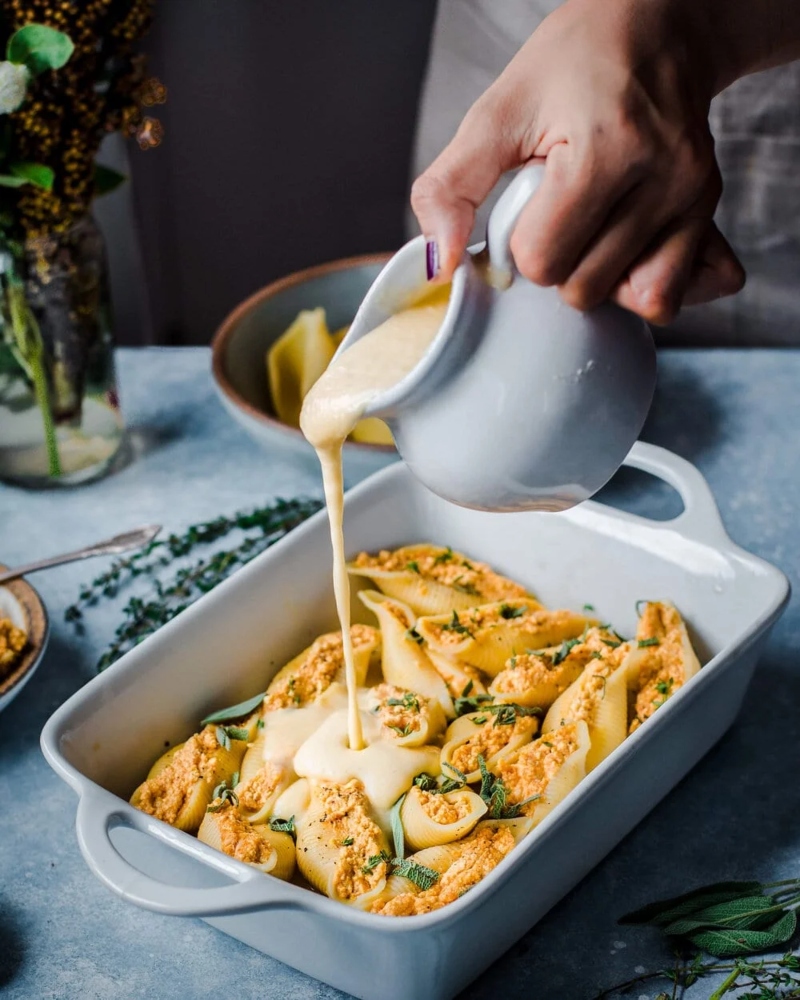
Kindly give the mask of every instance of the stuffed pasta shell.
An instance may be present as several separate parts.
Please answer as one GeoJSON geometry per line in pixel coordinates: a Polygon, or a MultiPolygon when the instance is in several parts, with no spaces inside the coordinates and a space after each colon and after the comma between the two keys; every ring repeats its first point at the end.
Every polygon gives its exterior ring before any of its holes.
{"type": "Polygon", "coordinates": [[[446,741],[441,752],[442,773],[463,775],[466,782],[475,782],[481,779],[480,758],[490,768],[504,756],[510,754],[531,740],[538,730],[539,720],[532,710],[518,706],[508,704],[499,706],[487,705],[479,710],[461,716],[449,726],[445,736],[446,741]]]}
{"type": "Polygon", "coordinates": [[[589,730],[591,745],[586,762],[587,772],[593,769],[623,741],[627,732],[627,677],[629,657],[636,655],[631,644],[617,640],[604,640],[598,631],[588,637],[582,646],[591,649],[590,657],[578,679],[559,696],[549,709],[542,726],[543,735],[551,733],[566,723],[585,721],[589,730]]]}
{"type": "Polygon", "coordinates": [[[399,870],[392,874],[383,890],[371,905],[371,912],[387,916],[409,916],[432,912],[458,899],[490,873],[515,847],[515,838],[508,828],[486,825],[456,843],[428,848],[410,856],[399,870]]]}
{"type": "Polygon", "coordinates": [[[321,782],[312,788],[309,808],[297,828],[297,860],[299,869],[309,883],[329,897],[345,903],[368,905],[384,889],[389,869],[388,841],[373,817],[369,801],[360,782],[353,779],[343,784],[321,782]]]}
{"type": "Polygon", "coordinates": [[[552,646],[578,636],[592,624],[584,615],[565,610],[549,611],[528,600],[514,600],[482,605],[460,612],[456,610],[444,615],[421,617],[416,624],[416,630],[435,653],[462,665],[472,667],[494,676],[502,671],[509,658],[518,652],[552,646]]]}
{"type": "Polygon", "coordinates": [[[198,830],[198,839],[236,859],[283,880],[289,880],[294,873],[296,855],[294,841],[289,833],[272,830],[269,825],[251,823],[241,816],[234,804],[236,799],[216,798],[210,805],[198,830]]]}
{"type": "Polygon", "coordinates": [[[434,743],[444,730],[446,725],[446,718],[439,702],[424,697],[413,691],[390,684],[384,683],[370,688],[367,703],[369,711],[378,718],[381,723],[390,733],[398,746],[419,746],[434,743]]]}
{"type": "Polygon", "coordinates": [[[639,654],[629,672],[629,681],[635,692],[635,697],[629,731],[634,731],[676,692],[688,680],[700,670],[700,663],[692,646],[685,624],[676,608],[667,602],[647,602],[640,617],[637,632],[637,647],[639,654]]]}
{"type": "MultiPolygon", "coordinates": [[[[264,711],[303,706],[317,698],[335,682],[344,680],[344,660],[342,636],[340,631],[322,635],[278,672],[269,685],[264,702],[264,711]]],[[[363,685],[371,660],[379,649],[380,637],[376,629],[367,625],[355,624],[351,628],[355,664],[358,683],[363,685]]]]}
{"type": "Polygon", "coordinates": [[[406,795],[399,811],[406,842],[414,851],[449,843],[460,839],[470,833],[487,811],[487,805],[478,794],[466,787],[447,792],[434,789],[424,790],[415,784],[406,795]]]}
{"type": "Polygon", "coordinates": [[[433,615],[468,608],[478,604],[508,599],[532,598],[522,585],[497,573],[485,563],[474,561],[448,548],[426,544],[404,546],[394,551],[382,550],[376,554],[360,553],[348,567],[349,573],[368,579],[385,594],[405,603],[418,615],[433,615]]]}
{"type": "Polygon", "coordinates": [[[407,688],[436,701],[447,715],[452,716],[454,712],[451,698],[444,680],[434,668],[421,646],[415,626],[416,617],[409,607],[396,599],[390,598],[376,591],[360,591],[359,597],[363,604],[377,617],[380,627],[382,650],[382,670],[385,680],[391,684],[407,688]]]}
{"type": "Polygon", "coordinates": [[[589,730],[585,721],[579,720],[559,727],[522,747],[517,751],[497,761],[493,770],[502,783],[504,794],[504,808],[516,813],[530,824],[524,828],[526,833],[540,822],[585,776],[587,768],[587,756],[591,747],[589,730]]]}
{"type": "MultiPolygon", "coordinates": [[[[183,831],[196,833],[201,823],[215,787],[221,783],[229,781],[238,770],[247,746],[246,739],[231,739],[228,733],[233,728],[209,725],[184,743],[169,750],[152,767],[146,780],[134,791],[130,801],[137,808],[183,831]]],[[[241,735],[246,736],[249,730],[243,730],[241,735]]]]}

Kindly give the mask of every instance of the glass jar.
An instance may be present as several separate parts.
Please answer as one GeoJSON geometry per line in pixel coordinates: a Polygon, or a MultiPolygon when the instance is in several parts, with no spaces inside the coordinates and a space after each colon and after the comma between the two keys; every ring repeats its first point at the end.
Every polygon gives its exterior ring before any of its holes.
{"type": "Polygon", "coordinates": [[[108,471],[122,443],[124,427],[119,407],[113,360],[113,342],[106,256],[103,238],[93,218],[87,215],[63,232],[30,239],[23,245],[0,242],[0,479],[32,488],[73,485],[96,479],[108,471]]]}

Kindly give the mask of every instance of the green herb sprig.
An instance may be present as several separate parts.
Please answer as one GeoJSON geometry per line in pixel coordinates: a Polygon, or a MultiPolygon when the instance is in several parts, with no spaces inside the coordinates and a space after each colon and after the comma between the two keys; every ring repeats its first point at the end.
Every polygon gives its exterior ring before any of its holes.
{"type": "Polygon", "coordinates": [[[792,938],[797,929],[797,910],[800,906],[800,879],[789,879],[777,882],[735,881],[711,884],[677,897],[655,902],[621,918],[620,924],[656,926],[676,946],[678,958],[673,969],[655,969],[600,992],[594,1000],[603,1000],[623,994],[641,983],[663,980],[673,983],[673,995],[708,976],[725,974],[725,978],[708,1000],[716,1000],[735,991],[739,997],[774,998],[800,995],[800,957],[788,951],[782,958],[751,959],[747,957],[777,950],[792,938]],[[703,955],[731,962],[707,961],[703,955]]]}
{"type": "Polygon", "coordinates": [[[233,807],[238,807],[239,803],[238,796],[233,790],[235,786],[239,783],[239,772],[235,772],[229,781],[226,780],[219,783],[212,791],[212,802],[218,799],[220,800],[217,805],[212,804],[207,807],[207,811],[213,813],[217,812],[224,808],[226,803],[230,803],[233,807]]]}
{"type": "Polygon", "coordinates": [[[288,820],[282,819],[277,817],[269,820],[269,827],[274,832],[281,832],[289,834],[294,837],[296,834],[294,816],[291,816],[288,820]]]}
{"type": "Polygon", "coordinates": [[[457,610],[453,609],[450,621],[442,625],[442,629],[445,631],[452,631],[458,634],[464,634],[474,638],[474,635],[468,626],[464,625],[460,620],[457,610]]]}
{"type": "Polygon", "coordinates": [[[140,592],[132,595],[122,609],[123,619],[112,641],[98,663],[98,669],[102,670],[193,603],[201,595],[210,591],[233,572],[282,538],[295,527],[322,507],[321,501],[313,498],[288,499],[279,499],[271,504],[191,526],[183,532],[156,539],[133,555],[114,561],[109,568],[80,590],[78,601],[66,610],[64,618],[82,632],[84,612],[102,599],[116,599],[123,589],[141,583],[140,592]],[[234,533],[244,534],[230,547],[198,558],[196,552],[234,533]]]}

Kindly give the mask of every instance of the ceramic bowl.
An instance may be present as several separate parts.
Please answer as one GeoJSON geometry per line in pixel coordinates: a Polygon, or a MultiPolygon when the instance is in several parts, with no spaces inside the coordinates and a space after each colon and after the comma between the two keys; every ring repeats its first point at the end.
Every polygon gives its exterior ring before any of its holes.
{"type": "MultiPolygon", "coordinates": [[[[267,286],[243,302],[223,321],[212,342],[212,369],[215,385],[224,407],[254,439],[272,451],[278,451],[316,466],[316,456],[299,430],[278,420],[272,409],[267,379],[265,355],[269,347],[289,326],[302,309],[325,308],[329,329],[334,330],[352,321],[366,293],[391,255],[377,254],[339,260],[296,272],[267,286]]],[[[347,485],[352,485],[398,458],[394,447],[348,442],[344,448],[344,468],[347,485]]]]}
{"type": "Polygon", "coordinates": [[[37,592],[24,580],[20,579],[0,586],[0,618],[9,618],[13,624],[25,631],[28,637],[28,642],[19,659],[12,665],[10,673],[0,676],[0,712],[9,705],[20,692],[38,667],[46,647],[49,633],[49,626],[46,610],[37,592]]]}

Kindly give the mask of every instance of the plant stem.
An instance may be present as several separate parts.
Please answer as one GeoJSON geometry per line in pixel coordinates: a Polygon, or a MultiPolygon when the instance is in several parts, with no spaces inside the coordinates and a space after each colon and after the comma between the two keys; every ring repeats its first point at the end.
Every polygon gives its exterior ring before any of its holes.
{"type": "Polygon", "coordinates": [[[30,361],[33,379],[35,396],[42,416],[44,435],[48,461],[48,475],[52,477],[59,477],[62,473],[55,426],[50,401],[49,389],[41,355],[30,361]]]}
{"type": "Polygon", "coordinates": [[[719,1000],[724,994],[728,993],[731,987],[733,987],[740,975],[740,971],[738,967],[735,967],[725,979],[721,985],[710,995],[709,1000],[719,1000]]]}
{"type": "Polygon", "coordinates": [[[48,459],[48,474],[52,477],[60,476],[62,471],[51,404],[49,387],[44,366],[44,348],[38,324],[27,303],[23,284],[17,280],[10,280],[6,287],[11,324],[18,351],[27,364],[34,386],[34,394],[42,416],[45,445],[48,459]]]}

